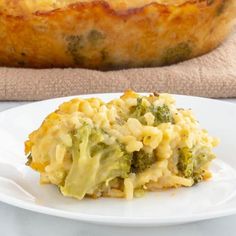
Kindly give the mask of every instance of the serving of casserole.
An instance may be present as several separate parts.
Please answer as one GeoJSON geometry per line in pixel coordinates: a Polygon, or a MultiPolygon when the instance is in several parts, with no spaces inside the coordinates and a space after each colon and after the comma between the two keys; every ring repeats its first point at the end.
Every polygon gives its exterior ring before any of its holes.
{"type": "Polygon", "coordinates": [[[148,67],[168,65],[204,54],[217,47],[229,33],[232,27],[236,13],[236,0],[135,0],[131,1],[125,0],[106,0],[102,1],[84,0],[66,0],[62,1],[54,0],[1,0],[0,5],[0,65],[5,66],[38,68],[67,67],[75,67],[105,70],[136,67],[148,67]]]}

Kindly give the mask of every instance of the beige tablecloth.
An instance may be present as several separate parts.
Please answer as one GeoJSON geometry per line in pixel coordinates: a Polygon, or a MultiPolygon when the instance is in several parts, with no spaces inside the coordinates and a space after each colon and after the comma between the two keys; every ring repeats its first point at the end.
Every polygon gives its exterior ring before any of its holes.
{"type": "Polygon", "coordinates": [[[220,98],[227,97],[236,97],[236,27],[234,31],[231,35],[222,45],[212,52],[200,57],[174,65],[164,67],[132,69],[115,71],[104,72],[84,69],[28,69],[10,68],[0,67],[0,100],[38,100],[56,97],[82,94],[89,93],[118,92],[130,88],[140,92],[150,92],[154,91],[210,97],[220,98]]]}

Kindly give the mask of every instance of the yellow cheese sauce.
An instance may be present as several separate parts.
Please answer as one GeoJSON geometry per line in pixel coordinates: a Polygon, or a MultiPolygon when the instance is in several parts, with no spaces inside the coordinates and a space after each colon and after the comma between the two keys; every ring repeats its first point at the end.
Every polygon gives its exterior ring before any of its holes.
{"type": "Polygon", "coordinates": [[[218,143],[217,139],[209,136],[206,130],[200,128],[198,123],[191,110],[178,109],[172,96],[168,94],[142,96],[132,91],[127,91],[119,98],[106,103],[96,98],[82,99],[78,98],[64,103],[54,112],[47,116],[41,126],[29,135],[29,139],[25,143],[25,151],[28,158],[27,165],[40,173],[41,183],[49,183],[57,185],[63,195],[81,199],[86,196],[97,197],[103,196],[133,198],[135,192],[154,191],[158,189],[184,186],[189,187],[211,177],[208,168],[211,161],[215,156],[212,150],[218,143]]]}

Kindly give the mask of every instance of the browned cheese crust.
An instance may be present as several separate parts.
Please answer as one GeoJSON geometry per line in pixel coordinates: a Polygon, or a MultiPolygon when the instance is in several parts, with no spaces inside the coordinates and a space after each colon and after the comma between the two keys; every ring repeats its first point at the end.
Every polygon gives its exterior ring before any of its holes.
{"type": "Polygon", "coordinates": [[[168,65],[204,54],[218,46],[230,32],[236,15],[236,0],[190,0],[180,4],[164,4],[156,2],[137,7],[115,7],[104,1],[97,1],[77,2],[53,9],[43,10],[30,10],[17,4],[25,0],[4,0],[5,4],[0,4],[0,65],[4,66],[40,68],[63,67],[79,67],[106,70],[124,68],[168,65]]]}

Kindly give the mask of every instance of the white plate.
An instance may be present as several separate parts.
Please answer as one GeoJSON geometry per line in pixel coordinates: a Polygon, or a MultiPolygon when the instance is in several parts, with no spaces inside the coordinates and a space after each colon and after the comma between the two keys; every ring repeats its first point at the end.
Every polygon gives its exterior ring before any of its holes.
{"type": "MultiPolygon", "coordinates": [[[[39,175],[23,164],[27,161],[24,155],[24,142],[30,132],[38,127],[46,115],[53,110],[61,103],[70,99],[71,97],[56,99],[33,103],[5,111],[0,113],[0,200],[9,204],[30,210],[47,214],[89,222],[111,225],[142,226],[152,226],[183,223],[224,216],[236,213],[236,127],[235,123],[236,119],[236,106],[232,104],[203,98],[184,96],[176,96],[178,107],[192,108],[197,117],[200,122],[201,126],[208,129],[210,134],[221,138],[221,144],[216,150],[218,158],[214,160],[211,168],[213,172],[213,178],[209,181],[200,184],[191,188],[184,188],[148,193],[145,197],[127,201],[124,199],[85,199],[81,201],[63,197],[58,191],[56,187],[51,185],[43,186],[39,186],[39,175]]],[[[80,96],[85,97],[95,96],[107,100],[117,97],[120,94],[97,94],[95,95],[80,96]]]]}

